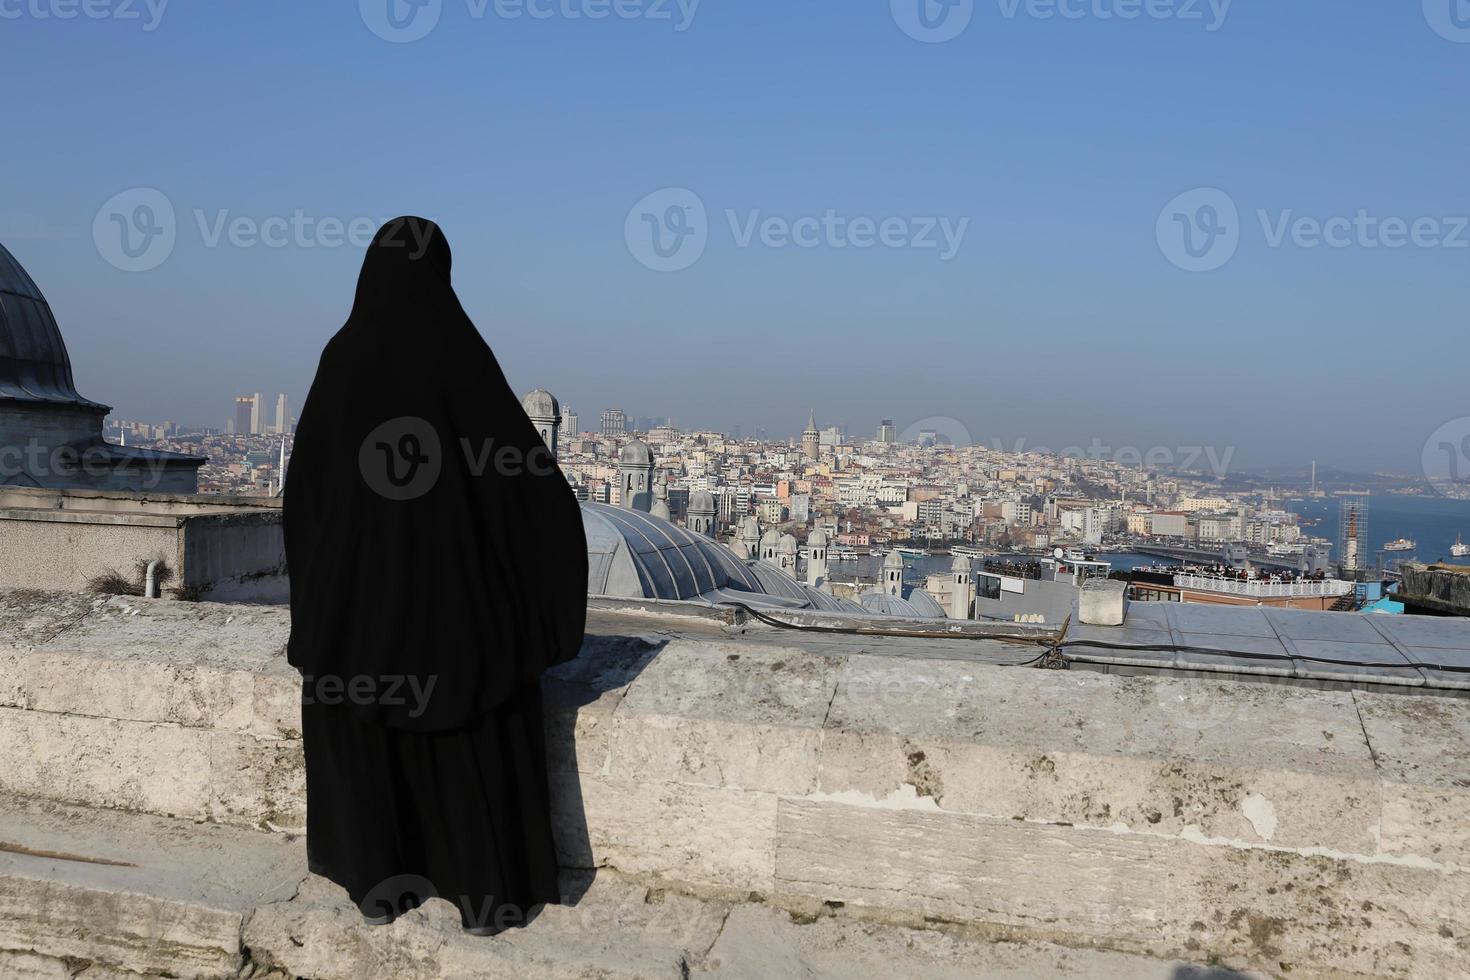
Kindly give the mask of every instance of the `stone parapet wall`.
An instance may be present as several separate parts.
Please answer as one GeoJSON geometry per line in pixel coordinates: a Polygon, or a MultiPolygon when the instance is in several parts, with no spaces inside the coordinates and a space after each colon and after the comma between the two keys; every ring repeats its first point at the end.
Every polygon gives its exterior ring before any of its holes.
{"type": "MultiPolygon", "coordinates": [[[[913,640],[854,636],[849,645],[656,616],[602,622],[594,612],[582,656],[544,681],[559,847],[568,866],[608,868],[712,901],[752,898],[806,916],[834,906],[890,923],[940,922],[1054,943],[1208,960],[1300,975],[1464,976],[1470,953],[1470,702],[1456,699],[1034,669],[920,656],[913,640]]],[[[284,609],[0,592],[0,793],[288,832],[304,825],[296,676],[283,659],[289,615],[284,609]]]]}

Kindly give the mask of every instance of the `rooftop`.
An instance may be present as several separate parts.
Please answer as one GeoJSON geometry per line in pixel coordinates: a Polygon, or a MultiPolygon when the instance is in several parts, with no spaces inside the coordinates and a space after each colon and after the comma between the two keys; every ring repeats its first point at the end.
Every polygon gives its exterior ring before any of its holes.
{"type": "MultiPolygon", "coordinates": [[[[547,674],[548,748],[567,901],[503,940],[475,943],[457,932],[450,907],[435,902],[384,929],[363,928],[336,887],[306,874],[299,835],[303,817],[297,677],[281,656],[289,619],[285,609],[0,590],[0,822],[0,972],[86,969],[213,977],[445,976],[684,977],[850,976],[868,969],[909,976],[1227,977],[1205,963],[1292,977],[1461,975],[1470,946],[1462,910],[1470,905],[1470,702],[1380,691],[1237,683],[1226,676],[1124,676],[1048,667],[1054,632],[959,622],[944,636],[932,621],[892,621],[880,633],[813,610],[782,612],[783,628],[741,611],[654,600],[596,600],[580,658],[547,674]]],[[[1240,610],[1210,610],[1236,625],[1240,610]]]]}
{"type": "Polygon", "coordinates": [[[107,409],[81,396],[74,386],[69,356],[49,304],[32,278],[6,248],[0,243],[0,400],[77,405],[92,409],[107,409]]]}

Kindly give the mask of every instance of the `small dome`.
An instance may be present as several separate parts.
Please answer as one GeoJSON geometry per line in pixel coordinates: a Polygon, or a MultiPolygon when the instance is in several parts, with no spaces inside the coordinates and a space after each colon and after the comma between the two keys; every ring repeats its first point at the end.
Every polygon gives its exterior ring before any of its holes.
{"type": "Polygon", "coordinates": [[[748,515],[740,522],[740,527],[739,534],[742,539],[757,541],[761,538],[761,533],[758,521],[753,515],[748,515]]]}
{"type": "Polygon", "coordinates": [[[970,559],[960,555],[956,555],[953,559],[951,566],[952,572],[969,572],[973,569],[970,559]]]}
{"type": "Polygon", "coordinates": [[[760,538],[760,545],[763,551],[766,547],[776,548],[779,544],[781,536],[777,529],[773,528],[766,531],[760,538]]]}
{"type": "Polygon", "coordinates": [[[781,535],[778,546],[778,553],[795,555],[798,550],[798,543],[796,538],[789,533],[781,535]]]}
{"type": "Polygon", "coordinates": [[[817,528],[808,536],[807,543],[808,547],[812,548],[823,547],[827,547],[827,535],[821,528],[817,528]]]}
{"type": "Polygon", "coordinates": [[[560,407],[556,398],[544,389],[539,388],[524,396],[522,406],[528,417],[557,419],[560,415],[560,407]]]}
{"type": "Polygon", "coordinates": [[[645,443],[635,438],[621,448],[619,459],[621,465],[627,465],[641,467],[651,466],[653,461],[651,451],[645,443]]]}
{"type": "Polygon", "coordinates": [[[688,508],[691,513],[706,513],[713,514],[716,509],[713,495],[708,490],[697,490],[690,496],[688,508]]]}
{"type": "Polygon", "coordinates": [[[884,565],[885,569],[902,569],[904,566],[903,556],[896,550],[889,551],[884,561],[884,565]]]}
{"type": "Polygon", "coordinates": [[[0,400],[80,406],[89,410],[109,410],[105,407],[82,397],[74,386],[70,360],[58,326],[47,302],[32,278],[4,246],[0,244],[0,400]]]}

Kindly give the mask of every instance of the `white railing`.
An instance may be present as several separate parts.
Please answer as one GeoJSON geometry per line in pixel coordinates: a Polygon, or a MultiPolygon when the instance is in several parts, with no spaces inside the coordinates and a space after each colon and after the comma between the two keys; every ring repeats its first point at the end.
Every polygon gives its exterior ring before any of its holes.
{"type": "Polygon", "coordinates": [[[1351,593],[1354,588],[1353,583],[1339,580],[1303,581],[1295,582],[1272,582],[1261,580],[1244,580],[1188,575],[1174,575],[1174,583],[1176,587],[1257,598],[1337,597],[1351,593]]]}

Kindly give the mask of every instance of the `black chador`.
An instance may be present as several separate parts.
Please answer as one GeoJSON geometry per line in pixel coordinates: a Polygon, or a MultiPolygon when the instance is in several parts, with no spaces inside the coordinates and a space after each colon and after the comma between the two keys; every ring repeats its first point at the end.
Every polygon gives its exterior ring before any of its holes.
{"type": "Polygon", "coordinates": [[[303,674],[303,717],[308,793],[308,852],[311,870],[341,884],[371,921],[386,921],[430,895],[457,904],[466,927],[487,934],[518,923],[537,905],[558,900],[558,866],[551,835],[539,681],[543,670],[577,656],[585,622],[587,559],[581,515],[573,494],[450,285],[451,251],[439,227],[423,218],[398,218],[383,227],[367,250],[350,318],[326,346],[299,422],[284,496],[292,623],[288,660],[303,674]]]}

